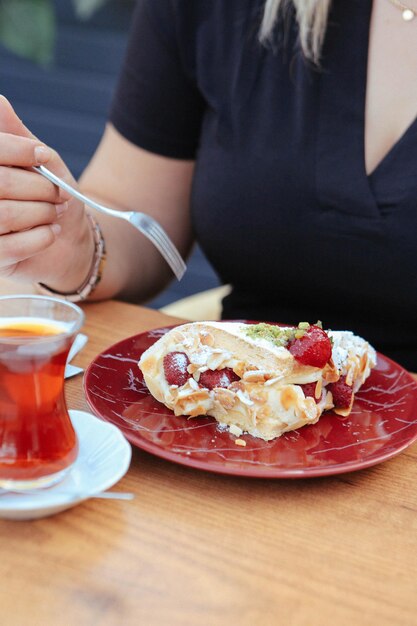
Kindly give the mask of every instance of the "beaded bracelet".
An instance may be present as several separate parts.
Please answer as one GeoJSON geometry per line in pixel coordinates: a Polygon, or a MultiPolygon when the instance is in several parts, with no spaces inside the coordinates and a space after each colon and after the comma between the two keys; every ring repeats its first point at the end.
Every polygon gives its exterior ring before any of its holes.
{"type": "Polygon", "coordinates": [[[101,280],[106,259],[106,250],[104,238],[100,227],[97,221],[88,213],[85,213],[88,219],[93,233],[95,249],[91,267],[86,279],[75,292],[66,293],[55,290],[42,283],[38,283],[38,291],[43,294],[59,296],[66,300],[74,303],[86,300],[89,295],[95,290],[101,280]]]}

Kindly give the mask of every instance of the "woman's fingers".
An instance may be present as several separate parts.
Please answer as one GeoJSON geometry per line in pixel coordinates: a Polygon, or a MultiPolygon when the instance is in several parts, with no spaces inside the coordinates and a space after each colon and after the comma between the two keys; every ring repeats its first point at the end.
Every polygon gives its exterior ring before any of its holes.
{"type": "Polygon", "coordinates": [[[0,132],[10,133],[14,135],[19,135],[23,137],[30,137],[28,138],[37,139],[35,137],[23,123],[17,115],[9,101],[2,95],[0,95],[0,132]]]}
{"type": "MultiPolygon", "coordinates": [[[[68,169],[56,151],[43,145],[31,132],[23,123],[18,116],[10,103],[4,96],[0,96],[0,165],[8,165],[18,167],[31,167],[35,165],[47,164],[48,168],[60,177],[71,183],[75,183],[68,169]]],[[[69,200],[70,196],[66,191],[59,191],[61,200],[69,200]]],[[[53,184],[48,182],[49,185],[53,184]]]]}
{"type": "Polygon", "coordinates": [[[0,150],[0,164],[5,166],[30,167],[46,163],[52,156],[52,151],[37,140],[19,136],[8,133],[1,133],[0,150]]]}
{"type": "Polygon", "coordinates": [[[66,209],[68,205],[66,202],[61,204],[55,204],[44,202],[24,202],[12,200],[0,200],[0,235],[27,230],[42,225],[52,224],[66,209]]]}
{"type": "Polygon", "coordinates": [[[59,189],[39,174],[35,172],[13,167],[0,166],[0,199],[40,201],[54,203],[60,203],[63,199],[59,189]]]}
{"type": "MultiPolygon", "coordinates": [[[[37,173],[24,168],[28,168],[46,163],[55,163],[56,170],[58,162],[62,162],[60,158],[54,151],[40,143],[38,140],[2,132],[0,136],[0,199],[44,201],[54,203],[61,202],[68,199],[68,194],[60,191],[57,187],[37,173]]],[[[66,168],[63,163],[60,169],[66,168]]]]}
{"type": "MultiPolygon", "coordinates": [[[[59,275],[60,266],[50,262],[51,258],[60,259],[59,245],[56,252],[44,255],[58,237],[65,243],[78,228],[78,221],[82,213],[82,204],[71,202],[72,211],[68,211],[67,217],[58,224],[56,220],[65,209],[71,196],[31,169],[37,165],[43,165],[68,182],[76,184],[65,164],[56,151],[44,145],[25,126],[16,114],[12,106],[4,97],[0,96],[0,275],[20,275],[26,279],[50,273],[59,275]]],[[[65,259],[68,265],[68,252],[65,259]]]]}
{"type": "Polygon", "coordinates": [[[32,257],[44,251],[54,243],[62,228],[57,223],[49,225],[41,226],[22,232],[5,235],[0,238],[0,268],[14,265],[19,262],[32,257]]]}

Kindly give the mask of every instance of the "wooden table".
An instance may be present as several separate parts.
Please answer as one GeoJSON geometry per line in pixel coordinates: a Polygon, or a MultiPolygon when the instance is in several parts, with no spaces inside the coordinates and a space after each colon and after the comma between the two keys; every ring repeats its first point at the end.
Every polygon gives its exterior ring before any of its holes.
{"type": "MultiPolygon", "coordinates": [[[[131,467],[116,489],[136,492],[134,502],[91,500],[55,516],[31,522],[0,521],[0,623],[9,626],[242,626],[325,626],[329,625],[392,626],[417,624],[417,444],[393,459],[365,471],[327,478],[303,480],[257,480],[216,475],[173,464],[135,449],[131,467]]],[[[117,302],[86,305],[88,345],[73,363],[85,366],[108,345],[127,336],[175,321],[161,313],[117,302]]],[[[82,391],[82,381],[80,376],[66,383],[69,408],[88,409],[82,391]]]]}

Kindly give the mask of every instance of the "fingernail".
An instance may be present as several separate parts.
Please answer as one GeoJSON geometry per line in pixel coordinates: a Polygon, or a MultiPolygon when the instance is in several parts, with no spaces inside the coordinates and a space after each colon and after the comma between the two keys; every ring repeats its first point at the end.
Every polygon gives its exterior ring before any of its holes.
{"type": "Polygon", "coordinates": [[[58,236],[60,233],[62,229],[60,225],[55,223],[51,225],[51,229],[56,236],[58,236]]]}
{"type": "Polygon", "coordinates": [[[62,203],[56,204],[56,212],[58,217],[62,215],[68,208],[68,202],[64,202],[62,203]]]}
{"type": "Polygon", "coordinates": [[[51,155],[51,151],[45,146],[37,146],[34,151],[35,159],[37,164],[45,163],[50,159],[51,155]]]}

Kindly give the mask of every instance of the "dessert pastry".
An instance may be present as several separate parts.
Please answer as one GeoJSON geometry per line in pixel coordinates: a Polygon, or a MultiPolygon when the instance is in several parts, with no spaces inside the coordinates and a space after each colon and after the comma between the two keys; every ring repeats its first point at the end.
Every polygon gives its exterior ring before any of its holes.
{"type": "Polygon", "coordinates": [[[366,379],[376,362],[376,352],[366,341],[348,331],[324,331],[319,324],[302,323],[295,327],[286,327],[267,324],[248,324],[237,322],[193,322],[176,327],[168,332],[143,353],[139,365],[150,393],[178,415],[191,416],[210,415],[236,435],[247,433],[268,441],[288,431],[317,422],[324,411],[331,409],[341,415],[348,415],[351,410],[355,393],[366,379]]]}

